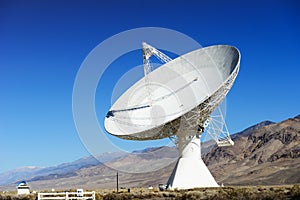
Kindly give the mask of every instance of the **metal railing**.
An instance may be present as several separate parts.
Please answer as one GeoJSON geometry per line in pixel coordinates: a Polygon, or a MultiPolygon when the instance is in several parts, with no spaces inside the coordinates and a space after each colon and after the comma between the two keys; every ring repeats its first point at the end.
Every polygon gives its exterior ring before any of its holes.
{"type": "Polygon", "coordinates": [[[38,193],[38,200],[95,200],[95,191],[91,191],[93,192],[85,192],[81,193],[75,192],[61,192],[43,193],[38,193]]]}

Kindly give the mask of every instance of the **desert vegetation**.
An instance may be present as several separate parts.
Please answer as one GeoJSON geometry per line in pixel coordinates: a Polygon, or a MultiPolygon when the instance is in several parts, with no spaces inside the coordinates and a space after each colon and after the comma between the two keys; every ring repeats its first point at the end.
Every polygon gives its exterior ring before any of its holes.
{"type": "MultiPolygon", "coordinates": [[[[96,191],[96,200],[100,200],[137,199],[158,199],[156,200],[169,199],[179,200],[184,199],[199,199],[224,200],[228,199],[237,200],[270,200],[289,199],[291,200],[296,199],[300,199],[300,185],[287,185],[285,186],[250,186],[244,187],[238,186],[229,187],[211,188],[200,188],[187,190],[159,191],[158,187],[151,190],[143,188],[131,188],[129,192],[128,189],[123,189],[118,192],[109,189],[96,191]]],[[[18,195],[12,192],[8,193],[0,193],[0,200],[37,200],[37,194],[23,195],[18,195]]]]}
{"type": "Polygon", "coordinates": [[[152,191],[134,190],[130,193],[126,192],[122,192],[118,193],[114,192],[105,194],[102,198],[105,200],[118,199],[181,199],[201,199],[224,200],[230,199],[235,200],[263,200],[274,199],[272,200],[281,199],[300,199],[300,185],[294,185],[292,186],[265,186],[233,187],[209,188],[201,188],[189,190],[161,191],[155,190],[152,191]]]}
{"type": "Polygon", "coordinates": [[[18,195],[14,192],[0,192],[3,194],[0,194],[0,200],[36,200],[37,198],[37,194],[23,195],[18,195]]]}

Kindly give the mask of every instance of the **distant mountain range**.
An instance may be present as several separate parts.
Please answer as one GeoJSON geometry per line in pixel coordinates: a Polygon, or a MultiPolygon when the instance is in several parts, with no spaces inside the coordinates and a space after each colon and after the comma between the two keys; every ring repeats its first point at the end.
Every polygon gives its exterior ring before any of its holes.
{"type": "MultiPolygon", "coordinates": [[[[97,156],[97,159],[91,156],[82,158],[70,163],[65,163],[57,166],[40,168],[36,167],[23,167],[0,174],[0,190],[11,190],[15,189],[16,183],[21,180],[25,180],[36,190],[42,190],[55,188],[58,189],[80,188],[89,189],[98,188],[98,186],[106,188],[110,188],[115,186],[116,172],[115,168],[119,170],[120,183],[131,182],[128,184],[132,186],[141,184],[144,180],[144,173],[151,180],[157,172],[155,172],[175,162],[178,156],[178,150],[174,147],[163,147],[149,148],[129,153],[120,152],[106,153],[97,156]]],[[[162,178],[162,182],[165,177],[158,177],[158,179],[162,178]]],[[[167,167],[166,174],[170,169],[167,167]]]]}
{"type": "Polygon", "coordinates": [[[38,177],[42,177],[47,176],[51,174],[62,176],[69,175],[73,173],[73,172],[82,168],[84,168],[98,165],[100,164],[99,160],[103,163],[113,161],[111,160],[117,159],[127,154],[123,152],[107,152],[97,156],[97,159],[92,156],[84,157],[73,162],[68,163],[64,163],[57,166],[45,167],[40,167],[28,166],[19,168],[5,172],[0,174],[0,186],[18,182],[18,181],[23,180],[27,180],[38,179],[38,177]]]}
{"type": "MultiPolygon", "coordinates": [[[[206,153],[203,159],[219,184],[230,185],[270,185],[291,184],[300,183],[300,115],[277,123],[265,121],[250,127],[241,132],[232,135],[232,138],[235,143],[234,147],[217,147],[213,142],[208,142],[202,146],[206,149],[201,150],[206,153]]],[[[70,163],[65,163],[57,166],[40,168],[38,167],[24,167],[20,168],[0,174],[0,190],[11,190],[15,189],[15,183],[21,180],[27,180],[34,190],[57,189],[83,188],[85,189],[114,188],[116,183],[116,169],[120,170],[119,177],[121,187],[144,187],[150,185],[156,185],[160,183],[166,183],[172,171],[178,156],[178,151],[173,147],[160,147],[156,148],[148,148],[140,151],[136,151],[130,154],[122,152],[116,152],[101,154],[96,159],[90,156],[82,158],[70,163]]]]}

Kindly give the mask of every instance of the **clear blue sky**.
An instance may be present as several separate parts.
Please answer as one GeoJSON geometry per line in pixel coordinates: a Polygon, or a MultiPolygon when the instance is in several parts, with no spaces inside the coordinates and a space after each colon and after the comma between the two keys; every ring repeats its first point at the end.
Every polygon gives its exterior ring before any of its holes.
{"type": "Polygon", "coordinates": [[[108,1],[104,3],[100,1],[60,1],[56,0],[36,1],[19,1],[1,0],[0,5],[0,140],[0,172],[25,165],[43,166],[54,165],[73,160],[89,154],[81,143],[76,131],[72,115],[72,90],[77,71],[84,59],[93,48],[110,36],[129,29],[148,26],[169,28],[183,33],[193,38],[203,46],[218,44],[227,44],[237,46],[242,53],[241,69],[236,81],[227,98],[227,124],[230,131],[234,133],[263,120],[279,121],[300,114],[300,93],[299,89],[300,67],[299,57],[300,53],[300,7],[297,1],[192,1],[126,1],[108,1]]]}

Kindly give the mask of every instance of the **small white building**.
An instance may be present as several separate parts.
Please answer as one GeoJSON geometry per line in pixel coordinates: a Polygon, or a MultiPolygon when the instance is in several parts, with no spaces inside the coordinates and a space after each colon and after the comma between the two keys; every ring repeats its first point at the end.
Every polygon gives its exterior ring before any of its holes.
{"type": "Polygon", "coordinates": [[[26,194],[30,194],[30,187],[27,183],[26,181],[22,181],[18,183],[17,188],[17,194],[19,195],[26,194]]]}

